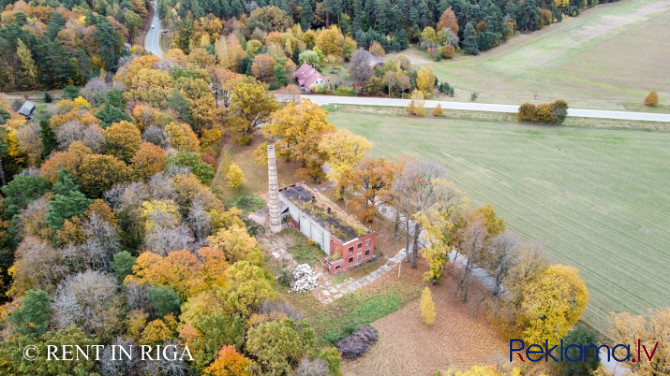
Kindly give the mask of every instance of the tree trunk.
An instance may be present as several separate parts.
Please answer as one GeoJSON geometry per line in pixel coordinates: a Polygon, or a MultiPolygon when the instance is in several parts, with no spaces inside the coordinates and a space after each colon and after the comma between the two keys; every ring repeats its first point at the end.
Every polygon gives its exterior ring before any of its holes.
{"type": "Polygon", "coordinates": [[[394,233],[394,242],[396,242],[397,243],[399,239],[399,234],[400,218],[400,214],[398,210],[396,208],[395,213],[394,233]]]}
{"type": "Polygon", "coordinates": [[[2,183],[2,187],[3,186],[7,184],[3,164],[2,157],[0,157],[0,182],[2,183]]]}
{"type": "Polygon", "coordinates": [[[406,243],[405,241],[406,258],[406,262],[410,263],[410,247],[409,249],[410,244],[410,240],[409,221],[409,216],[406,216],[405,219],[406,243]]]}
{"type": "Polygon", "coordinates": [[[418,243],[419,237],[421,230],[421,226],[416,222],[415,221],[414,232],[413,246],[412,253],[412,268],[416,268],[416,261],[418,250],[418,243]]]}

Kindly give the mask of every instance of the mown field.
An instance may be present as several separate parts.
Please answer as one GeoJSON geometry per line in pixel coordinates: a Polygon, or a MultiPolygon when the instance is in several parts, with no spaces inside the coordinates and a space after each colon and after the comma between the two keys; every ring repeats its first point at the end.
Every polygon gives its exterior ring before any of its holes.
{"type": "MultiPolygon", "coordinates": [[[[479,92],[479,102],[519,104],[526,101],[541,102],[564,98],[572,107],[650,111],[641,104],[649,91],[656,90],[661,98],[660,108],[650,110],[670,112],[670,70],[666,67],[670,54],[670,39],[666,37],[670,26],[670,2],[663,0],[627,0],[597,6],[574,18],[567,18],[540,31],[515,37],[503,45],[475,57],[467,56],[450,61],[430,63],[440,81],[445,80],[456,88],[456,100],[469,100],[471,92],[479,92]]],[[[403,52],[420,65],[428,63],[421,52],[410,50],[403,52]]]]}
{"type": "Polygon", "coordinates": [[[549,250],[554,261],[578,267],[592,295],[583,320],[602,332],[606,333],[609,313],[613,311],[646,312],[647,308],[670,306],[670,230],[670,133],[658,133],[646,131],[534,126],[494,121],[417,118],[336,111],[329,115],[329,120],[338,126],[367,137],[373,144],[373,154],[390,158],[402,153],[421,159],[435,159],[448,168],[448,178],[461,187],[476,205],[492,203],[511,229],[526,239],[538,240],[549,250]]]}

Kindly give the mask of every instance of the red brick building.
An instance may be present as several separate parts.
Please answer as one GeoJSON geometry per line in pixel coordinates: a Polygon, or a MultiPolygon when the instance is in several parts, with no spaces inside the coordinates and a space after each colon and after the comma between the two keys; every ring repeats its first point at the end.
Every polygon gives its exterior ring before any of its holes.
{"type": "Polygon", "coordinates": [[[325,252],[324,267],[332,274],[340,272],[363,263],[374,256],[375,242],[375,233],[371,231],[361,224],[354,218],[341,211],[337,205],[302,183],[298,183],[279,190],[279,198],[282,203],[282,218],[288,217],[293,224],[307,237],[320,245],[321,249],[325,252]]]}

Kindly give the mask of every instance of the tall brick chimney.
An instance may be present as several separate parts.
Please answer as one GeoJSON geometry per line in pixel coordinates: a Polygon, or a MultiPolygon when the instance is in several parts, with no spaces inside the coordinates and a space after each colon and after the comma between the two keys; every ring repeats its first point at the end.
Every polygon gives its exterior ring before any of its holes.
{"type": "Polygon", "coordinates": [[[280,201],[278,195],[278,183],[276,161],[275,147],[272,143],[267,146],[268,164],[268,172],[269,188],[268,197],[269,219],[269,228],[272,233],[277,233],[281,231],[280,206],[280,201]]]}

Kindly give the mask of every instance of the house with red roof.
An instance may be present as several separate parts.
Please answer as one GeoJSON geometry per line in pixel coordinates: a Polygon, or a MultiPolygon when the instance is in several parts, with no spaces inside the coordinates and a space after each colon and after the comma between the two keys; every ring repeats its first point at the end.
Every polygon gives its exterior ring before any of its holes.
{"type": "Polygon", "coordinates": [[[329,77],[323,75],[310,65],[304,62],[293,74],[293,78],[296,79],[301,90],[308,90],[316,88],[318,86],[325,85],[329,86],[329,77]]]}

